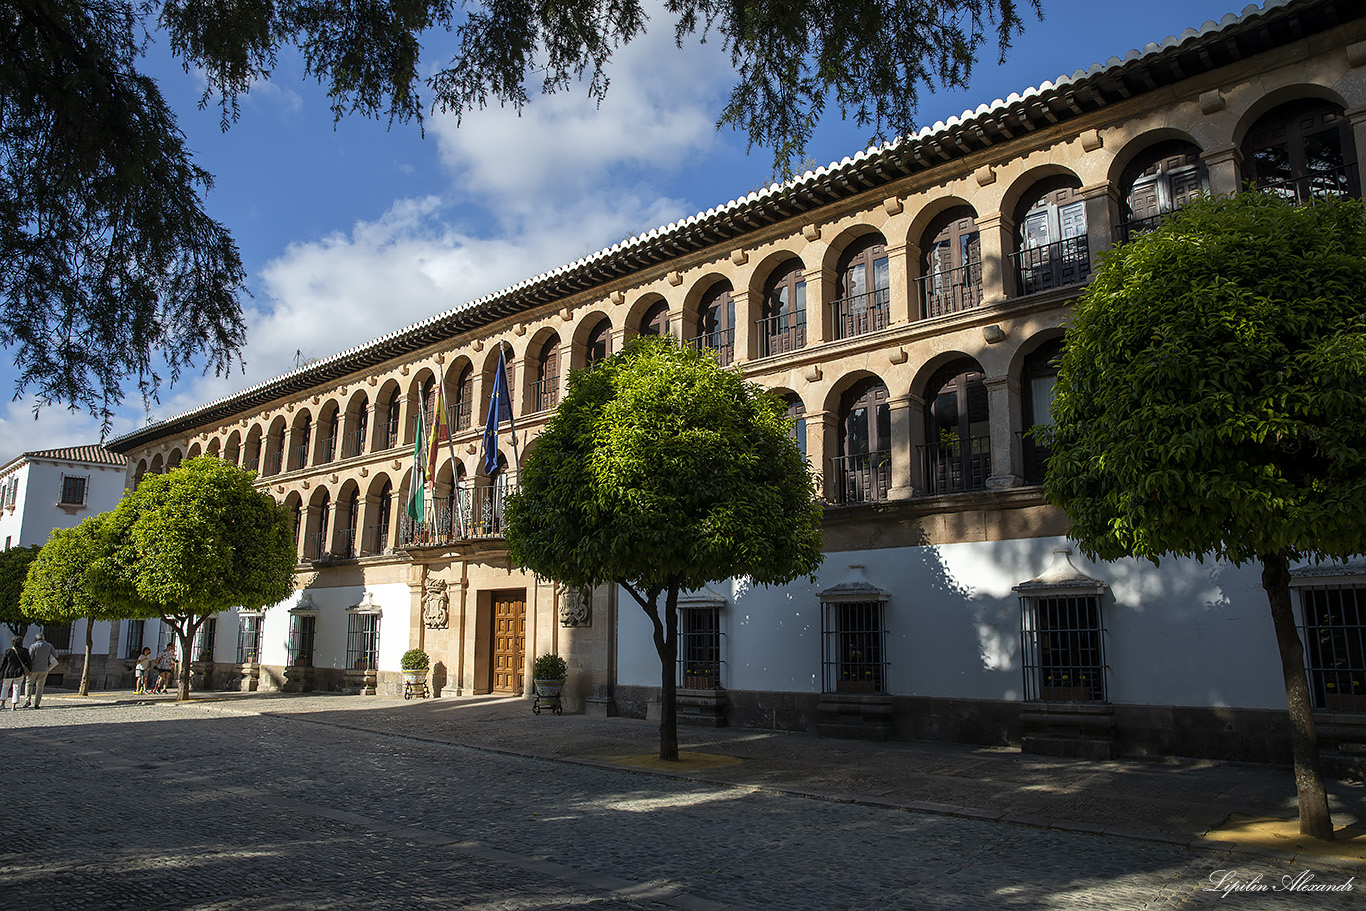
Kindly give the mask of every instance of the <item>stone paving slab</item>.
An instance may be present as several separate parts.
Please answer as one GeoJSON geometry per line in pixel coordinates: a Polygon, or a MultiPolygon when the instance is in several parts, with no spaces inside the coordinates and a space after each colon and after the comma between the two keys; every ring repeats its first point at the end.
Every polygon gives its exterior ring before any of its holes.
{"type": "MultiPolygon", "coordinates": [[[[1293,779],[1289,768],[1198,760],[1092,762],[1026,755],[1014,749],[917,742],[863,743],[766,730],[683,727],[679,727],[680,749],[742,760],[712,768],[682,764],[675,772],[656,766],[639,772],[699,782],[721,783],[810,797],[992,821],[1004,819],[1032,827],[1108,834],[1198,847],[1232,815],[1294,818],[1296,809],[1293,779]]],[[[249,694],[197,693],[190,705],[222,712],[287,716],[295,720],[465,746],[513,755],[612,767],[628,757],[657,753],[658,724],[635,719],[532,715],[530,699],[477,696],[418,700],[326,694],[249,694]]],[[[1366,822],[1366,788],[1362,782],[1331,781],[1328,789],[1336,827],[1366,822]]],[[[85,699],[176,708],[170,697],[145,698],[119,693],[97,693],[85,699]]],[[[1250,841],[1231,848],[1238,851],[1279,850],[1275,844],[1250,841]]],[[[1359,867],[1361,862],[1349,856],[1317,861],[1359,867]]]]}

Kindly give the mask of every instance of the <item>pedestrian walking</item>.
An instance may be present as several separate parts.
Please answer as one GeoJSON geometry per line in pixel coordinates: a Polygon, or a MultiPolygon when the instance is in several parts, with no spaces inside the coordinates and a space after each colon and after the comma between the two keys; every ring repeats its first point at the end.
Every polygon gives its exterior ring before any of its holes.
{"type": "Polygon", "coordinates": [[[46,640],[43,631],[36,633],[35,642],[29,647],[30,669],[28,676],[28,694],[24,706],[39,710],[48,674],[59,662],[55,648],[46,640]]]}
{"type": "Polygon", "coordinates": [[[146,694],[149,690],[149,677],[156,658],[152,655],[150,647],[144,647],[135,662],[135,694],[146,694]]]}
{"type": "Polygon", "coordinates": [[[174,644],[168,641],[164,651],[156,658],[156,667],[158,674],[158,680],[154,692],[163,693],[167,692],[168,687],[176,667],[177,661],[174,644]]]}
{"type": "Polygon", "coordinates": [[[9,697],[11,710],[18,710],[18,701],[30,668],[29,652],[23,647],[21,637],[16,636],[11,638],[11,645],[0,660],[0,707],[3,707],[3,697],[9,697]]]}

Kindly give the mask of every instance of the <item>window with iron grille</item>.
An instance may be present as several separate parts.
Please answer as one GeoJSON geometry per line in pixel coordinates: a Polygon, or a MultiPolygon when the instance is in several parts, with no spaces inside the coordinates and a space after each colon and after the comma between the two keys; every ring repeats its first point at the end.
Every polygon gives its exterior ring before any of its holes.
{"type": "Polygon", "coordinates": [[[87,477],[67,475],[62,475],[61,505],[67,505],[80,506],[85,505],[86,499],[87,477]]]}
{"type": "Polygon", "coordinates": [[[193,662],[212,662],[214,658],[214,650],[216,634],[216,617],[210,617],[201,624],[197,631],[192,648],[193,662]]]}
{"type": "Polygon", "coordinates": [[[1349,584],[1316,586],[1298,589],[1302,614],[1307,676],[1314,708],[1338,712],[1366,712],[1366,622],[1366,588],[1349,584]]]}
{"type": "Polygon", "coordinates": [[[723,686],[722,675],[720,607],[713,605],[679,606],[679,646],[678,650],[679,686],[692,689],[718,689],[723,686]]]}
{"type": "Polygon", "coordinates": [[[43,625],[44,637],[58,653],[69,653],[71,649],[73,623],[69,622],[61,625],[43,625]]]}
{"type": "Polygon", "coordinates": [[[1021,627],[1025,697],[1027,701],[1083,702],[1107,702],[1103,643],[1104,637],[1100,596],[1095,594],[1073,595],[1043,595],[1022,598],[1021,627]]]}
{"type": "Polygon", "coordinates": [[[125,659],[136,659],[142,652],[145,620],[130,620],[128,624],[128,628],[125,651],[125,659]]]}
{"type": "Polygon", "coordinates": [[[241,614],[240,618],[237,659],[239,664],[254,663],[259,663],[261,659],[262,625],[263,616],[258,614],[241,614]]]}
{"type": "Polygon", "coordinates": [[[313,614],[295,614],[291,615],[290,632],[288,646],[287,662],[290,666],[301,667],[313,667],[317,616],[313,614]]]}
{"type": "Polygon", "coordinates": [[[373,670],[377,669],[379,640],[380,614],[352,611],[348,618],[347,655],[347,668],[373,670]]]}
{"type": "Polygon", "coordinates": [[[885,604],[880,601],[835,601],[822,603],[822,635],[823,693],[886,693],[886,651],[885,604]]]}

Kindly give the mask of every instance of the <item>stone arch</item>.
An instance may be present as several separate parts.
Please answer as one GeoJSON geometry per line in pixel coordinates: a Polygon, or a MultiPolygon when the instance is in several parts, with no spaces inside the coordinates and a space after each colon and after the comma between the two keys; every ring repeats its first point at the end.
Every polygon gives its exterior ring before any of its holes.
{"type": "Polygon", "coordinates": [[[296,551],[296,560],[301,559],[307,515],[304,509],[303,498],[298,490],[290,490],[282,503],[291,517],[292,536],[296,551]]]}
{"type": "Polygon", "coordinates": [[[413,372],[413,377],[409,381],[405,396],[404,432],[404,446],[412,446],[416,439],[419,415],[430,422],[430,416],[427,412],[428,403],[423,401],[424,398],[430,398],[436,382],[436,375],[432,369],[425,366],[413,372]]]}
{"type": "Polygon", "coordinates": [[[610,316],[605,310],[595,309],[581,314],[570,337],[570,369],[583,369],[596,361],[613,353],[613,324],[610,316]],[[595,352],[595,344],[600,349],[595,352]]]}
{"type": "Polygon", "coordinates": [[[171,451],[167,458],[166,465],[166,470],[169,471],[178,467],[182,462],[184,457],[184,453],[179,447],[175,447],[171,451]]]}
{"type": "Polygon", "coordinates": [[[318,431],[313,422],[313,414],[309,408],[301,408],[295,414],[289,430],[288,445],[289,449],[285,470],[299,470],[307,467],[311,464],[310,460],[314,455],[312,448],[318,431]]]}
{"type": "Polygon", "coordinates": [[[223,459],[233,465],[241,465],[241,452],[242,446],[240,430],[234,429],[228,435],[223,445],[222,454],[223,459]]]}
{"type": "Polygon", "coordinates": [[[196,441],[190,444],[187,456],[187,458],[195,458],[201,454],[201,448],[199,442],[196,441]]]}
{"type": "Polygon", "coordinates": [[[671,332],[681,313],[675,311],[663,295],[656,292],[650,292],[642,295],[634,302],[628,310],[624,324],[625,338],[629,339],[641,334],[646,317],[662,304],[669,313],[669,325],[671,332]]]}
{"type": "Polygon", "coordinates": [[[377,417],[376,422],[376,449],[381,450],[395,449],[402,445],[402,419],[403,395],[401,386],[397,380],[390,377],[381,384],[376,394],[377,417]]]}
{"type": "Polygon", "coordinates": [[[358,457],[369,451],[370,441],[371,418],[369,397],[365,389],[360,389],[351,394],[346,403],[343,419],[343,443],[340,454],[343,459],[358,457]]]}
{"type": "Polygon", "coordinates": [[[358,556],[360,546],[361,496],[359,485],[355,479],[348,478],[341,485],[336,494],[336,504],[334,508],[334,529],[331,535],[332,542],[331,551],[337,559],[349,559],[358,556]]]}

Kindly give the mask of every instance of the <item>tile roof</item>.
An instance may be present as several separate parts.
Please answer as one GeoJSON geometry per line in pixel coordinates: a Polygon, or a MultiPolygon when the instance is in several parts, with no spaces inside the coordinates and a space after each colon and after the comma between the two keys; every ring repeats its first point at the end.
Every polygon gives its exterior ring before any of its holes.
{"type": "Polygon", "coordinates": [[[117,466],[121,467],[127,464],[127,458],[115,453],[100,445],[87,445],[47,450],[26,452],[21,455],[28,458],[38,458],[59,461],[74,461],[117,466]]]}

